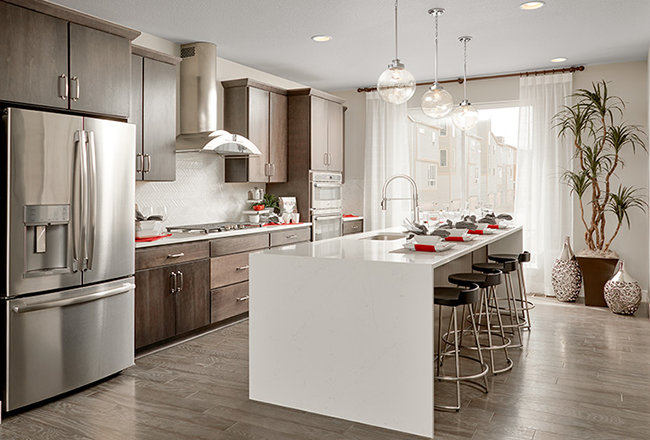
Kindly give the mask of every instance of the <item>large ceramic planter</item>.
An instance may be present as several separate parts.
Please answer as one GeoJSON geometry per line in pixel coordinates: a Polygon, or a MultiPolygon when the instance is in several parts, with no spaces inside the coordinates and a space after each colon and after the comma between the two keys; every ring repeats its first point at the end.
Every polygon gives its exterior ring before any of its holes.
{"type": "Polygon", "coordinates": [[[602,258],[584,257],[578,256],[577,258],[583,276],[585,296],[585,305],[607,307],[607,304],[604,297],[604,285],[614,274],[618,260],[617,258],[602,258]]]}
{"type": "Polygon", "coordinates": [[[570,245],[570,237],[565,237],[562,250],[555,262],[552,271],[551,276],[553,291],[555,296],[559,301],[566,302],[574,302],[579,295],[582,284],[582,277],[580,269],[575,256],[570,245]]]}
{"type": "Polygon", "coordinates": [[[628,315],[634,314],[639,307],[642,297],[642,291],[639,283],[626,272],[623,261],[619,261],[617,273],[604,285],[604,297],[607,305],[613,313],[628,315]]]}

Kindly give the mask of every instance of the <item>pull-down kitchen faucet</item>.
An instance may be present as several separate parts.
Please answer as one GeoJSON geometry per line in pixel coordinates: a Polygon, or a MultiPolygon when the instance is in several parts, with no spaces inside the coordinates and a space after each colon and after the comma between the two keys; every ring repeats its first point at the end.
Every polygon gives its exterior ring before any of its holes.
{"type": "Polygon", "coordinates": [[[411,200],[413,205],[413,222],[419,222],[418,190],[416,182],[409,176],[404,174],[400,174],[389,177],[383,185],[382,194],[381,208],[384,212],[386,210],[388,201],[397,200],[411,200]],[[387,198],[387,189],[391,181],[401,178],[407,180],[411,184],[412,192],[412,198],[387,198]]]}

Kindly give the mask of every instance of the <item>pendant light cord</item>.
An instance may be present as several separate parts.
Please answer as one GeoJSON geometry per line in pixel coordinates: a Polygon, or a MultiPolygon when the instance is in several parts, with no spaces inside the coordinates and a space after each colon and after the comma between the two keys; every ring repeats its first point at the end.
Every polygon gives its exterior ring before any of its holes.
{"type": "Polygon", "coordinates": [[[467,79],[467,39],[463,39],[464,49],[464,72],[463,70],[464,76],[463,84],[464,90],[464,101],[468,100],[467,99],[466,89],[467,79]]]}
{"type": "Polygon", "coordinates": [[[436,12],[435,17],[435,54],[434,58],[435,68],[435,83],[437,86],[438,82],[438,30],[438,15],[436,12]]]}
{"type": "Polygon", "coordinates": [[[395,0],[395,55],[395,60],[398,60],[398,9],[398,0],[395,0]]]}

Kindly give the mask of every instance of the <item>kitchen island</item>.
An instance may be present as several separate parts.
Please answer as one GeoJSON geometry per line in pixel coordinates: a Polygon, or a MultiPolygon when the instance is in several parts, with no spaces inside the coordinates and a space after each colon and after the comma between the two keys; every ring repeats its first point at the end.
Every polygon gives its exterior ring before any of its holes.
{"type": "Polygon", "coordinates": [[[523,231],[520,227],[496,231],[438,254],[403,250],[404,238],[391,239],[402,229],[369,232],[322,241],[297,244],[255,253],[250,258],[250,399],[433,438],[434,311],[433,285],[447,285],[447,274],[471,270],[471,263],[486,261],[488,252],[521,252],[523,231]]]}

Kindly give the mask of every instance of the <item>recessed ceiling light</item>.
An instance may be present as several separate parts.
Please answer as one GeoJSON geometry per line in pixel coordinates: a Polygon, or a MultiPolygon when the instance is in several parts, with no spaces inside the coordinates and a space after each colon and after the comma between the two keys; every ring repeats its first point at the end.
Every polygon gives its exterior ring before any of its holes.
{"type": "Polygon", "coordinates": [[[565,57],[558,57],[550,60],[554,63],[559,63],[567,61],[567,58],[565,57]]]}
{"type": "Polygon", "coordinates": [[[332,38],[331,36],[323,35],[316,35],[311,37],[312,40],[318,42],[327,42],[331,40],[332,38]]]}
{"type": "Polygon", "coordinates": [[[546,2],[542,1],[529,1],[531,2],[527,2],[520,4],[519,8],[523,10],[535,10],[540,8],[544,6],[546,2]]]}

